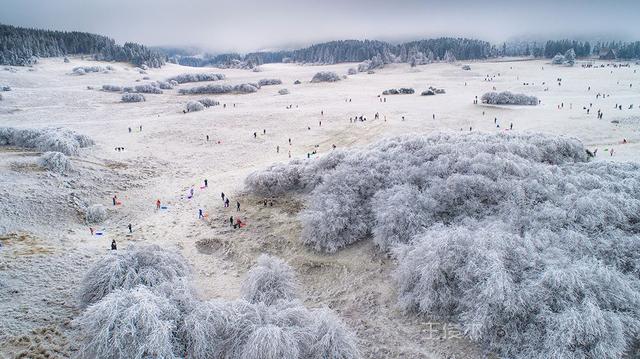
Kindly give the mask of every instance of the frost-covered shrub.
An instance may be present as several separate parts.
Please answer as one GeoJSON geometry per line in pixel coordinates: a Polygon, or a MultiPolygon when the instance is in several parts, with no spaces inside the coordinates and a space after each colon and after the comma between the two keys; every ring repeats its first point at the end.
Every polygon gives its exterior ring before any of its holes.
{"type": "Polygon", "coordinates": [[[183,74],[172,77],[167,79],[167,81],[174,81],[179,84],[192,82],[215,81],[222,80],[226,77],[222,74],[212,73],[201,73],[199,74],[183,74]]]}
{"type": "Polygon", "coordinates": [[[270,307],[262,303],[252,303],[242,300],[227,302],[213,299],[198,306],[185,319],[185,325],[187,356],[194,359],[213,358],[298,358],[321,359],[330,358],[355,359],[360,357],[353,336],[340,319],[327,310],[310,311],[297,302],[280,301],[270,307]]]}
{"type": "Polygon", "coordinates": [[[278,92],[279,95],[286,95],[290,93],[288,89],[280,89],[278,92]]]}
{"type": "Polygon", "coordinates": [[[142,246],[127,250],[113,251],[98,260],[87,272],[82,280],[79,291],[80,303],[85,306],[95,303],[113,291],[119,289],[131,289],[139,285],[143,285],[152,288],[167,283],[174,282],[187,276],[190,272],[189,268],[180,254],[164,250],[157,246],[142,246]]]}
{"type": "Polygon", "coordinates": [[[189,101],[186,105],[186,111],[189,112],[195,112],[200,111],[205,109],[205,106],[201,103],[197,101],[189,101]]]}
{"type": "Polygon", "coordinates": [[[177,358],[181,356],[174,335],[178,328],[179,310],[170,300],[157,295],[144,286],[140,286],[135,288],[126,290],[117,290],[111,293],[98,302],[88,307],[73,323],[78,328],[79,358],[112,358],[116,359],[135,358],[177,358]]]}
{"type": "Polygon", "coordinates": [[[63,174],[71,170],[72,167],[71,162],[68,157],[64,154],[60,152],[44,152],[40,157],[38,161],[39,165],[44,168],[50,171],[58,173],[63,174]]]}
{"type": "Polygon", "coordinates": [[[380,55],[376,55],[370,60],[366,60],[359,64],[357,70],[359,72],[365,72],[372,71],[376,69],[380,69],[384,67],[384,63],[381,56],[380,55]]]}
{"type": "Polygon", "coordinates": [[[354,68],[349,68],[347,72],[348,75],[355,75],[359,72],[354,68]]]}
{"type": "Polygon", "coordinates": [[[340,77],[334,72],[324,71],[326,72],[319,72],[314,75],[311,81],[312,83],[327,82],[335,82],[340,80],[340,77]]]}
{"type": "Polygon", "coordinates": [[[462,68],[462,70],[468,71],[471,70],[471,69],[470,65],[463,65],[462,68]]]}
{"type": "Polygon", "coordinates": [[[278,85],[282,84],[282,81],[279,79],[260,79],[258,83],[259,87],[263,86],[274,85],[278,85]]]}
{"type": "Polygon", "coordinates": [[[253,174],[247,178],[247,188],[261,194],[280,193],[284,191],[310,193],[309,201],[300,215],[303,224],[302,241],[316,249],[331,252],[356,241],[372,238],[380,249],[392,252],[399,264],[394,274],[402,306],[410,312],[459,323],[467,335],[504,357],[523,358],[553,357],[618,358],[636,345],[640,326],[640,190],[640,165],[632,163],[588,162],[582,143],[574,139],[533,134],[501,134],[434,135],[427,137],[402,137],[383,141],[368,148],[344,152],[321,167],[310,161],[275,166],[260,174],[253,174]]]}
{"type": "Polygon", "coordinates": [[[11,91],[11,87],[9,86],[5,86],[7,85],[1,87],[2,91],[6,92],[11,91]]]}
{"type": "Polygon", "coordinates": [[[63,59],[64,64],[65,63],[69,63],[71,61],[68,59],[69,58],[65,56],[63,59]]]}
{"type": "Polygon", "coordinates": [[[317,359],[333,358],[348,359],[360,358],[360,354],[356,344],[356,340],[354,336],[335,313],[328,309],[324,309],[314,310],[312,313],[315,319],[314,332],[314,339],[309,349],[308,358],[317,359]]]}
{"type": "Polygon", "coordinates": [[[169,80],[168,83],[172,86],[174,87],[179,85],[179,83],[177,81],[173,80],[169,80]]]}
{"type": "Polygon", "coordinates": [[[296,298],[297,284],[295,280],[295,274],[292,268],[281,259],[263,254],[258,259],[257,263],[248,273],[243,283],[242,290],[244,299],[253,303],[264,303],[267,305],[271,305],[280,300],[292,300],[296,298]]]}
{"type": "Polygon", "coordinates": [[[538,98],[534,96],[529,96],[522,94],[515,94],[508,91],[498,93],[496,92],[489,92],[482,95],[481,99],[482,103],[490,104],[503,105],[527,105],[534,106],[539,104],[538,98]]]}
{"type": "Polygon", "coordinates": [[[162,94],[163,92],[160,88],[153,86],[150,84],[144,84],[142,85],[138,85],[134,87],[135,91],[139,93],[158,94],[162,94]]]}
{"type": "Polygon", "coordinates": [[[560,65],[565,63],[565,57],[561,54],[556,54],[552,59],[552,64],[560,65]]]}
{"type": "Polygon", "coordinates": [[[0,127],[0,145],[6,145],[32,149],[45,152],[47,151],[60,152],[66,155],[77,155],[80,148],[88,147],[93,145],[95,142],[88,137],[67,129],[60,128],[26,129],[20,129],[9,127],[0,127]]]}
{"type": "Polygon", "coordinates": [[[440,88],[436,88],[432,86],[429,87],[429,88],[421,93],[422,96],[430,96],[438,94],[444,94],[445,92],[445,90],[440,88]]]}
{"type": "Polygon", "coordinates": [[[156,84],[159,88],[164,90],[169,89],[173,89],[174,85],[170,82],[164,81],[156,81],[156,84]]]}
{"type": "Polygon", "coordinates": [[[223,85],[213,84],[186,89],[180,89],[179,92],[181,94],[214,94],[237,93],[250,93],[257,92],[258,88],[256,84],[252,84],[244,83],[246,84],[233,85],[223,85]]]}
{"type": "Polygon", "coordinates": [[[139,102],[143,102],[145,101],[145,97],[141,94],[137,93],[131,93],[127,92],[122,95],[121,101],[126,103],[139,102]]]}
{"type": "Polygon", "coordinates": [[[294,85],[297,85],[301,84],[301,81],[299,80],[295,80],[294,83],[294,85]]]}
{"type": "Polygon", "coordinates": [[[98,224],[103,222],[107,217],[107,210],[103,205],[99,204],[89,205],[85,210],[85,222],[89,224],[98,224]]]}
{"type": "Polygon", "coordinates": [[[382,94],[384,95],[388,95],[407,94],[411,94],[415,93],[415,90],[412,88],[400,88],[398,89],[392,89],[384,90],[382,94]]]}
{"type": "Polygon", "coordinates": [[[100,66],[81,66],[79,67],[74,67],[72,70],[73,73],[77,75],[83,75],[87,73],[92,73],[103,72],[105,69],[100,66]]]}
{"type": "Polygon", "coordinates": [[[219,101],[209,98],[202,98],[197,101],[203,105],[203,106],[208,108],[209,107],[217,106],[221,103],[219,101]]]}
{"type": "Polygon", "coordinates": [[[113,85],[103,85],[102,88],[103,91],[112,92],[122,92],[122,88],[121,86],[113,85]]]}

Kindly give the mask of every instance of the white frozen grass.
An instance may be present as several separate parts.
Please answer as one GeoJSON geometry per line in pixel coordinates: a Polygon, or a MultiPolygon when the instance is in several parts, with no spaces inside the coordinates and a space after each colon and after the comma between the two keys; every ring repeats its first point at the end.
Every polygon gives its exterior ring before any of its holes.
{"type": "Polygon", "coordinates": [[[89,205],[85,210],[85,222],[89,224],[98,224],[103,222],[107,217],[107,210],[103,205],[99,204],[89,205]]]}
{"type": "Polygon", "coordinates": [[[179,357],[174,335],[178,328],[179,310],[170,300],[157,295],[143,285],[130,289],[123,289],[115,290],[98,302],[88,307],[73,323],[78,329],[80,347],[77,355],[81,358],[111,358],[115,359],[138,358],[175,358],[179,357]]]}
{"type": "Polygon", "coordinates": [[[24,129],[8,127],[0,127],[0,146],[13,146],[44,151],[60,152],[66,155],[78,155],[79,149],[93,145],[95,143],[88,137],[77,133],[73,131],[61,128],[28,129],[24,129]]]}
{"type": "Polygon", "coordinates": [[[371,237],[381,250],[392,250],[398,257],[397,281],[402,305],[409,310],[460,322],[469,336],[510,357],[563,357],[571,353],[583,357],[616,358],[633,345],[640,323],[640,256],[635,255],[640,247],[640,165],[603,162],[587,163],[584,146],[575,139],[529,134],[477,134],[455,135],[438,134],[428,137],[406,137],[387,140],[363,150],[328,157],[320,166],[315,161],[275,166],[247,178],[248,188],[260,194],[276,195],[287,191],[310,192],[309,203],[301,214],[303,242],[318,250],[333,252],[351,243],[371,237]]]}
{"type": "Polygon", "coordinates": [[[296,292],[298,287],[293,270],[289,265],[282,260],[278,258],[263,254],[259,257],[256,265],[248,272],[243,284],[242,290],[244,299],[253,303],[263,303],[271,305],[280,300],[293,300],[297,296],[296,292]]]}
{"type": "Polygon", "coordinates": [[[135,247],[127,250],[113,251],[96,262],[87,272],[82,281],[79,291],[80,302],[86,306],[98,301],[113,291],[119,289],[130,289],[139,285],[154,287],[186,276],[190,273],[190,269],[179,254],[163,250],[157,245],[135,247]]]}
{"type": "Polygon", "coordinates": [[[311,81],[312,83],[327,82],[336,82],[341,80],[340,76],[338,75],[334,72],[326,71],[322,71],[324,72],[319,72],[314,75],[311,81]]]}
{"type": "Polygon", "coordinates": [[[62,174],[69,172],[72,168],[71,162],[69,158],[64,154],[60,152],[44,152],[38,160],[39,165],[44,168],[50,171],[62,174]]]}
{"type": "Polygon", "coordinates": [[[498,105],[525,105],[534,106],[539,104],[538,98],[534,96],[529,96],[522,94],[515,94],[508,91],[498,93],[496,92],[489,92],[482,95],[481,99],[482,103],[498,105]]]}
{"type": "Polygon", "coordinates": [[[226,77],[222,74],[216,73],[201,73],[199,74],[183,74],[171,77],[166,80],[169,82],[174,81],[179,84],[194,82],[213,81],[223,80],[226,77]]]}
{"type": "Polygon", "coordinates": [[[145,101],[145,97],[141,94],[137,93],[131,93],[127,92],[122,95],[121,100],[121,101],[126,103],[143,102],[145,101]]]}

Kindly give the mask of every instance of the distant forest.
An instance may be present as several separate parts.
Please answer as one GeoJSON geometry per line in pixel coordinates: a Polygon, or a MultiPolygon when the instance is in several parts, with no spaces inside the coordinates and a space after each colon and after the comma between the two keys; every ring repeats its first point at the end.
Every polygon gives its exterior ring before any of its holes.
{"type": "Polygon", "coordinates": [[[617,58],[626,60],[640,58],[640,41],[632,42],[597,42],[592,44],[587,41],[557,40],[537,43],[530,41],[506,42],[501,45],[493,45],[486,41],[464,38],[441,38],[413,41],[397,44],[372,40],[347,40],[326,42],[295,50],[260,52],[255,52],[242,55],[235,53],[195,56],[197,49],[166,48],[160,47],[150,48],[134,43],[116,44],[114,40],[104,36],[81,32],[71,32],[30,29],[0,24],[0,64],[21,66],[33,64],[40,58],[70,55],[88,55],[98,60],[128,62],[139,66],[160,67],[167,61],[195,67],[211,66],[222,67],[250,68],[267,63],[289,62],[323,64],[331,64],[349,62],[370,62],[364,69],[372,69],[384,64],[395,62],[404,62],[416,65],[437,61],[476,60],[504,56],[530,56],[542,58],[551,58],[558,54],[563,54],[572,48],[580,59],[599,55],[601,51],[614,50],[617,58]]]}
{"type": "Polygon", "coordinates": [[[128,42],[121,46],[115,43],[113,39],[104,36],[82,32],[75,32],[55,31],[24,28],[0,24],[0,64],[5,65],[23,66],[33,64],[40,58],[74,55],[89,55],[98,60],[128,62],[138,66],[145,65],[151,67],[161,67],[166,61],[165,55],[142,45],[128,42]]]}

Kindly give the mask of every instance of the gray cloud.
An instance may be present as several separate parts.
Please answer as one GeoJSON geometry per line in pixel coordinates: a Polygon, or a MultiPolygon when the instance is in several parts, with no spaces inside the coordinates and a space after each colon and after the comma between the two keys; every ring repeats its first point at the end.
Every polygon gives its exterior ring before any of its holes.
{"type": "Polygon", "coordinates": [[[135,41],[150,45],[190,45],[203,47],[215,51],[249,51],[272,48],[295,47],[326,40],[354,38],[365,39],[399,40],[438,36],[467,36],[495,42],[502,41],[514,36],[531,35],[558,37],[607,33],[630,38],[640,38],[640,27],[634,24],[640,11],[640,0],[619,0],[614,2],[582,0],[481,1],[377,0],[313,0],[231,1],[209,0],[115,0],[105,1],[83,0],[0,0],[0,22],[14,25],[69,30],[87,31],[108,35],[120,42],[135,41]]]}

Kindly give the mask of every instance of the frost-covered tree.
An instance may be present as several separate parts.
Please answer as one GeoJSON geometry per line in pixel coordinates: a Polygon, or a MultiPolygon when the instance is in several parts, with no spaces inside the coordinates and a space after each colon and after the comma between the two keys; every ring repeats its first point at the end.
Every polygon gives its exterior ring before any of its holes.
{"type": "Polygon", "coordinates": [[[576,54],[573,48],[572,48],[568,50],[567,50],[564,55],[565,62],[569,65],[572,66],[575,64],[576,54]]]}
{"type": "Polygon", "coordinates": [[[456,57],[455,56],[452,51],[448,50],[447,50],[444,55],[443,60],[444,62],[453,63],[457,61],[456,57]]]}
{"type": "Polygon", "coordinates": [[[0,145],[6,145],[32,149],[45,152],[49,151],[62,153],[68,156],[74,155],[78,155],[81,148],[92,146],[95,141],[86,136],[67,129],[60,128],[24,129],[20,129],[9,127],[0,127],[0,145]]]}

